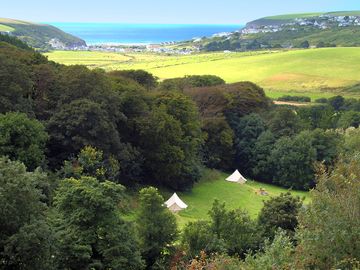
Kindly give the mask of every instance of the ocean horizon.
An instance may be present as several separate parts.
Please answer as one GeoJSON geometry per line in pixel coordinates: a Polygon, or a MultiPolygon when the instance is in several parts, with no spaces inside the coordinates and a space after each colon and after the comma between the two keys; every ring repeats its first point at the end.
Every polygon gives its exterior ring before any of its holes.
{"type": "Polygon", "coordinates": [[[141,24],[119,23],[72,23],[68,22],[64,23],[52,22],[46,22],[66,32],[85,40],[88,45],[105,44],[156,44],[165,42],[169,42],[190,40],[194,38],[208,37],[218,33],[227,32],[231,32],[239,30],[245,26],[241,25],[225,25],[193,24],[141,24]]]}

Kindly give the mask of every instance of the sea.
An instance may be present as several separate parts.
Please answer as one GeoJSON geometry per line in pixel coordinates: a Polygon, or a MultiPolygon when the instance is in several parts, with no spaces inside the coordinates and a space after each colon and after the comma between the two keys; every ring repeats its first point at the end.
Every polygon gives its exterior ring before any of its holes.
{"type": "Polygon", "coordinates": [[[88,45],[105,44],[157,44],[165,42],[181,41],[190,40],[194,38],[208,37],[218,33],[229,32],[239,30],[244,27],[241,25],[212,25],[190,24],[136,24],[114,23],[64,23],[55,22],[51,23],[48,23],[66,32],[85,40],[88,45]]]}

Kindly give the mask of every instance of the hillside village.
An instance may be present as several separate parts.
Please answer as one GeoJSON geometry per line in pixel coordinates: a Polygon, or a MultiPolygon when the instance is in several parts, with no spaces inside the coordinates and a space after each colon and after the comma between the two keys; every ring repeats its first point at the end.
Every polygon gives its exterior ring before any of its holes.
{"type": "Polygon", "coordinates": [[[270,33],[274,33],[285,30],[298,31],[300,27],[311,27],[319,29],[324,30],[335,27],[339,27],[360,26],[360,16],[334,16],[325,14],[317,17],[301,18],[297,18],[293,20],[283,23],[279,23],[279,21],[274,20],[274,24],[250,24],[245,28],[239,31],[242,34],[247,34],[270,33]]]}

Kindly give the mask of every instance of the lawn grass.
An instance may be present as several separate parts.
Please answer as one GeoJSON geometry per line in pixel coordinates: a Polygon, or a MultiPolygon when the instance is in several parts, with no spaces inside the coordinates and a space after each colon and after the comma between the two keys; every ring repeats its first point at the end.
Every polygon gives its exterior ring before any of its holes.
{"type": "Polygon", "coordinates": [[[242,81],[251,81],[257,83],[266,90],[267,95],[274,98],[284,95],[305,95],[315,99],[321,97],[328,97],[340,94],[349,97],[359,97],[360,93],[354,92],[341,92],[341,88],[356,84],[360,79],[360,48],[325,48],[321,49],[295,50],[268,51],[233,53],[205,53],[182,56],[169,56],[162,54],[136,53],[126,54],[94,52],[65,52],[57,51],[46,54],[50,60],[66,64],[85,64],[92,68],[99,67],[106,70],[129,69],[144,69],[163,79],[193,75],[200,75],[209,74],[221,76],[226,82],[231,83],[242,81]]]}
{"type": "Polygon", "coordinates": [[[0,24],[0,32],[11,32],[15,30],[15,29],[11,27],[6,25],[0,24]]]}
{"type": "MultiPolygon", "coordinates": [[[[213,202],[216,198],[221,202],[225,202],[228,209],[234,209],[241,208],[247,210],[252,218],[256,218],[260,210],[263,206],[263,201],[286,192],[286,189],[275,186],[253,181],[248,181],[246,185],[242,185],[225,181],[227,175],[223,173],[216,173],[216,179],[210,180],[202,181],[195,185],[191,192],[179,193],[180,198],[188,205],[187,209],[182,211],[176,215],[178,223],[181,229],[187,223],[191,221],[202,220],[208,219],[208,213],[211,208],[213,202]],[[269,196],[262,196],[255,194],[258,189],[263,188],[269,193],[269,196]]],[[[290,191],[294,195],[305,199],[304,203],[306,204],[310,202],[310,197],[308,192],[294,191],[290,191]]],[[[163,196],[170,196],[170,193],[163,196]]]]}

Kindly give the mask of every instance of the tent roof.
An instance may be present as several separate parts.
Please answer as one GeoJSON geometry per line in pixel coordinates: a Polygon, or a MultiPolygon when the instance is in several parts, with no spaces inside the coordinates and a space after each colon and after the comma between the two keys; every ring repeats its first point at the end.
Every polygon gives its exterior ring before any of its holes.
{"type": "Polygon", "coordinates": [[[227,181],[234,182],[247,182],[247,180],[242,176],[238,170],[237,169],[234,173],[227,178],[226,179],[227,181]]]}
{"type": "Polygon", "coordinates": [[[180,208],[184,209],[188,207],[178,196],[175,192],[170,199],[165,202],[165,203],[168,208],[175,204],[179,206],[180,208]]]}

